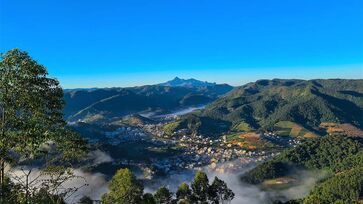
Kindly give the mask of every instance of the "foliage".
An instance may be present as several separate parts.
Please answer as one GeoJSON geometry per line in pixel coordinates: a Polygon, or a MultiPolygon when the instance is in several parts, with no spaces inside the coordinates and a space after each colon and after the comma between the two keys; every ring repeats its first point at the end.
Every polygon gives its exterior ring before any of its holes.
{"type": "Polygon", "coordinates": [[[309,168],[318,169],[324,169],[326,168],[335,171],[343,160],[350,156],[354,155],[358,153],[362,147],[361,143],[347,137],[337,136],[327,136],[315,140],[311,140],[291,150],[290,154],[284,154],[284,160],[291,162],[295,164],[309,168]]]}
{"type": "MultiPolygon", "coordinates": [[[[261,80],[238,87],[206,107],[197,117],[202,118],[207,118],[232,123],[229,130],[238,129],[243,130],[247,129],[272,130],[281,130],[274,125],[281,121],[291,121],[301,127],[300,136],[307,132],[313,132],[321,134],[323,130],[318,126],[323,122],[349,123],[361,129],[363,128],[363,117],[361,117],[363,106],[361,95],[363,92],[363,80],[311,80],[307,81],[303,80],[291,80],[276,79],[272,80],[261,80]]],[[[193,124],[188,118],[193,116],[187,116],[182,118],[180,122],[184,123],[193,124]]],[[[210,125],[206,123],[199,126],[192,126],[198,131],[210,125]]],[[[218,133],[218,130],[212,129],[209,131],[218,133]]],[[[293,131],[292,134],[295,135],[298,133],[293,131]]]]}
{"type": "MultiPolygon", "coordinates": [[[[363,155],[362,142],[361,138],[352,138],[334,135],[335,136],[327,136],[306,141],[302,144],[292,149],[285,151],[273,159],[262,164],[243,175],[242,180],[250,183],[257,184],[267,179],[275,178],[288,175],[289,174],[293,175],[295,167],[307,169],[322,169],[330,171],[332,176],[329,177],[317,184],[309,196],[304,199],[304,203],[359,203],[363,193],[363,179],[362,175],[363,169],[363,155]]],[[[291,204],[295,202],[300,203],[300,201],[289,201],[291,204]]]]}
{"type": "MultiPolygon", "coordinates": [[[[62,196],[57,195],[53,194],[50,194],[47,189],[42,188],[30,198],[30,203],[45,204],[66,204],[62,196]]],[[[25,201],[24,203],[26,203],[25,201]]]]}
{"type": "Polygon", "coordinates": [[[49,140],[59,138],[58,130],[63,128],[65,124],[62,117],[63,99],[62,101],[63,92],[57,80],[47,77],[47,72],[45,68],[30,58],[28,54],[17,49],[13,49],[2,56],[3,58],[0,64],[0,92],[2,119],[1,121],[2,125],[1,149],[11,149],[28,157],[33,157],[38,154],[40,145],[49,140]]]}
{"type": "Polygon", "coordinates": [[[182,129],[187,129],[191,132],[195,134],[201,134],[211,136],[217,136],[220,134],[225,132],[230,128],[231,124],[230,122],[225,121],[217,119],[212,119],[214,118],[200,116],[198,113],[192,113],[182,116],[181,120],[170,124],[173,124],[173,126],[169,126],[169,132],[173,132],[182,129]]]}
{"type": "Polygon", "coordinates": [[[150,193],[145,193],[142,198],[142,199],[141,203],[144,204],[156,204],[156,202],[154,196],[150,193]]]}
{"type": "Polygon", "coordinates": [[[156,203],[161,204],[166,204],[171,203],[172,199],[172,193],[164,186],[160,188],[155,192],[154,196],[156,203]]]}
{"type": "Polygon", "coordinates": [[[197,171],[191,185],[192,190],[187,183],[183,182],[179,187],[176,193],[176,199],[174,199],[173,194],[167,187],[163,186],[156,191],[154,195],[147,193],[143,194],[143,185],[135,177],[129,169],[120,169],[112,179],[109,185],[109,192],[102,196],[102,202],[105,204],[134,203],[149,204],[153,204],[157,203],[161,204],[178,203],[222,203],[229,202],[234,198],[234,194],[231,189],[230,190],[225,182],[216,177],[211,185],[209,185],[209,181],[207,176],[204,172],[197,171]]]}
{"type": "Polygon", "coordinates": [[[207,176],[204,172],[198,171],[195,176],[193,182],[192,181],[191,186],[193,193],[193,201],[198,202],[206,201],[208,197],[209,183],[208,177],[207,176]]]}
{"type": "Polygon", "coordinates": [[[324,203],[347,204],[360,203],[360,199],[362,198],[363,194],[363,167],[358,167],[342,172],[341,172],[336,175],[325,181],[321,184],[315,187],[308,197],[304,198],[304,203],[308,204],[309,203],[324,203]]]}
{"type": "Polygon", "coordinates": [[[141,201],[142,199],[143,191],[143,187],[142,185],[136,178],[129,169],[119,169],[113,177],[109,185],[109,192],[103,195],[102,198],[102,202],[105,204],[122,204],[137,203],[141,201]]]}
{"type": "Polygon", "coordinates": [[[0,200],[0,203],[10,204],[14,204],[18,203],[19,200],[17,199],[20,197],[21,189],[20,185],[15,184],[11,181],[9,177],[5,177],[4,180],[3,186],[1,190],[2,190],[2,200],[0,200]]]}
{"type": "Polygon", "coordinates": [[[232,190],[228,188],[226,183],[218,178],[216,176],[213,182],[209,188],[209,200],[213,203],[217,204],[222,203],[229,202],[234,198],[234,194],[232,190]]]}
{"type": "Polygon", "coordinates": [[[170,122],[163,126],[163,132],[164,130],[165,134],[170,135],[172,135],[174,131],[174,130],[178,128],[180,124],[179,122],[170,122]]]}
{"type": "Polygon", "coordinates": [[[25,194],[21,187],[17,184],[12,183],[9,178],[6,178],[5,189],[3,200],[0,203],[9,204],[25,204],[29,203],[44,204],[65,204],[65,202],[62,196],[49,193],[49,191],[45,188],[41,188],[36,190],[31,193],[27,199],[26,200],[25,194]]]}
{"type": "Polygon", "coordinates": [[[240,122],[240,123],[235,124],[232,129],[234,131],[241,132],[239,131],[245,132],[249,132],[253,130],[252,126],[251,128],[250,125],[248,123],[244,122],[240,122]]]}
{"type": "Polygon", "coordinates": [[[327,136],[325,137],[308,140],[294,148],[289,150],[286,150],[282,153],[271,160],[260,165],[243,175],[242,180],[249,183],[260,183],[266,179],[271,179],[287,175],[292,167],[301,167],[311,169],[326,169],[335,172],[349,168],[359,164],[362,159],[362,144],[360,140],[352,139],[347,137],[337,136],[327,136]]]}
{"type": "Polygon", "coordinates": [[[242,181],[253,184],[257,184],[262,182],[267,179],[270,179],[280,177],[286,175],[288,172],[288,168],[284,163],[274,160],[272,160],[259,165],[245,174],[241,177],[242,181]]]}
{"type": "Polygon", "coordinates": [[[186,200],[190,200],[191,198],[192,192],[188,184],[184,182],[178,187],[178,189],[176,193],[176,198],[180,200],[181,199],[186,200]]]}
{"type": "MultiPolygon", "coordinates": [[[[5,162],[12,163],[12,165],[27,165],[35,161],[41,166],[36,168],[44,168],[50,165],[63,165],[65,161],[75,157],[80,157],[86,150],[84,141],[76,134],[70,131],[65,128],[66,123],[63,119],[63,91],[57,80],[49,77],[46,68],[35,61],[25,52],[18,49],[13,49],[2,55],[0,63],[0,135],[0,178],[1,188],[4,189],[5,179],[5,162]],[[56,144],[52,147],[50,144],[56,144]]],[[[20,185],[22,192],[25,192],[24,202],[28,203],[30,198],[43,199],[51,199],[60,197],[48,192],[44,192],[49,188],[43,188],[38,192],[30,192],[28,183],[29,175],[26,175],[27,185],[20,185]]]]}

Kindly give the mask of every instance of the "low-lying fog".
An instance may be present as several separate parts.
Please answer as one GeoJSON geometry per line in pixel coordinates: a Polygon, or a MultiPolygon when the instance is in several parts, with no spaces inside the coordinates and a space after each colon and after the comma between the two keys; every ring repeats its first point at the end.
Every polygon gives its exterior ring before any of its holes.
{"type": "Polygon", "coordinates": [[[188,113],[190,113],[196,110],[204,109],[207,106],[205,105],[201,105],[199,106],[189,107],[182,109],[166,114],[158,115],[157,113],[153,112],[144,113],[140,114],[141,116],[149,118],[168,118],[177,116],[184,115],[188,113]]]}
{"type": "MultiPolygon", "coordinates": [[[[306,196],[318,180],[324,177],[324,173],[320,172],[304,171],[297,171],[298,177],[303,179],[298,184],[283,190],[275,191],[270,190],[268,191],[261,190],[259,186],[249,185],[241,182],[239,176],[251,168],[251,166],[239,170],[238,173],[233,173],[229,172],[223,173],[218,173],[207,167],[202,168],[202,171],[206,172],[211,183],[216,176],[225,181],[235,194],[235,198],[232,201],[232,203],[245,204],[268,204],[274,199],[286,200],[300,198],[306,196]]],[[[78,191],[67,198],[67,203],[74,203],[84,196],[88,196],[95,200],[100,200],[101,197],[107,190],[108,181],[105,180],[106,176],[100,173],[88,173],[78,169],[74,169],[74,172],[77,177],[63,184],[63,187],[81,187],[78,191]]],[[[162,186],[166,186],[175,193],[178,186],[185,181],[190,184],[194,176],[195,171],[189,170],[184,170],[186,171],[173,172],[163,179],[159,179],[148,182],[145,183],[145,192],[153,192],[158,188],[162,186]]],[[[112,161],[112,158],[104,152],[96,151],[90,154],[94,159],[94,164],[98,164],[112,161]]],[[[15,181],[18,182],[24,182],[24,176],[24,171],[19,168],[15,168],[12,172],[12,174],[23,179],[23,181],[15,181]]],[[[37,180],[46,178],[39,178],[40,171],[34,169],[30,175],[30,181],[37,179],[37,180]]],[[[35,188],[38,182],[33,182],[34,188],[35,188]]]]}

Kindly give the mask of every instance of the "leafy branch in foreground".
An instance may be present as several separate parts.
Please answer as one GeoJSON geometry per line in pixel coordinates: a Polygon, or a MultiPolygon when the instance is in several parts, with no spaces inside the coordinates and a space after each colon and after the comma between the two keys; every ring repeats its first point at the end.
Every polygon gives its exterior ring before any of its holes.
{"type": "MultiPolygon", "coordinates": [[[[25,52],[18,49],[13,49],[1,55],[0,68],[0,158],[0,202],[4,201],[7,182],[6,177],[11,175],[5,171],[6,165],[13,166],[21,166],[22,171],[25,176],[25,185],[19,185],[20,192],[24,194],[23,203],[30,203],[32,193],[29,188],[29,178],[33,168],[44,169],[51,165],[63,166],[65,161],[71,161],[72,156],[79,156],[86,152],[85,142],[72,132],[66,129],[62,111],[64,103],[63,98],[63,91],[57,80],[49,77],[46,68],[35,61],[25,52]],[[29,164],[41,164],[36,166],[29,164]]],[[[14,179],[19,179],[19,174],[14,179]]],[[[58,172],[65,172],[65,169],[58,172]]]]}

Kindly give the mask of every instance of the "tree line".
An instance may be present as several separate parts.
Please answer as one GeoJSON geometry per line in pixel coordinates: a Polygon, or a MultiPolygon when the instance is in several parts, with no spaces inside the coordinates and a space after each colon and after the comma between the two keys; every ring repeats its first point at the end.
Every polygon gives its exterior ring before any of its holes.
{"type": "MultiPolygon", "coordinates": [[[[175,194],[172,192],[165,186],[160,187],[154,194],[148,193],[144,193],[144,186],[132,173],[129,169],[119,169],[109,183],[109,192],[104,194],[102,197],[102,203],[105,204],[172,204],[177,203],[181,204],[202,203],[222,204],[229,203],[233,200],[234,194],[232,190],[228,188],[227,184],[216,176],[213,181],[210,185],[209,180],[206,174],[200,171],[196,172],[195,176],[190,186],[185,182],[181,183],[175,194]]],[[[89,198],[85,197],[81,199],[80,203],[85,204],[91,204],[93,201],[89,198]]]]}

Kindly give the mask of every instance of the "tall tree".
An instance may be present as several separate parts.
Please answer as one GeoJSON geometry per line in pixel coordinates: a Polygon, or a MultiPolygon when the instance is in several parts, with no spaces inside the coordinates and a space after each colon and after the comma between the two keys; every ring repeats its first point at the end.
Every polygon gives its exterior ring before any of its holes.
{"type": "Polygon", "coordinates": [[[117,171],[117,172],[113,177],[109,185],[109,192],[103,195],[102,198],[102,202],[105,204],[127,204],[140,203],[142,199],[143,191],[143,187],[142,185],[136,178],[129,169],[121,169],[117,171]]]}
{"type": "Polygon", "coordinates": [[[142,198],[141,204],[156,204],[156,202],[153,195],[150,193],[145,193],[142,198]]]}
{"type": "Polygon", "coordinates": [[[204,172],[198,171],[195,176],[193,181],[191,184],[191,185],[193,192],[193,200],[196,202],[206,202],[208,197],[209,181],[207,176],[204,172]]]}
{"type": "Polygon", "coordinates": [[[184,182],[178,187],[176,194],[176,198],[180,200],[190,200],[192,193],[192,192],[188,184],[184,182]]]}
{"type": "Polygon", "coordinates": [[[172,199],[172,194],[169,190],[169,189],[164,186],[160,188],[156,191],[156,192],[154,196],[155,199],[157,204],[167,204],[171,203],[172,199]]]}
{"type": "MultiPolygon", "coordinates": [[[[70,135],[65,128],[66,123],[63,119],[62,109],[64,104],[63,99],[63,91],[57,80],[49,77],[46,68],[35,61],[25,52],[18,49],[13,49],[1,55],[0,68],[0,168],[0,176],[1,196],[3,191],[5,183],[5,163],[15,161],[11,155],[19,155],[22,161],[30,160],[38,158],[46,153],[42,147],[47,142],[52,141],[56,143],[61,150],[68,150],[66,140],[74,141],[73,138],[74,134],[70,135]]],[[[78,144],[72,143],[72,150],[82,149],[78,144]]],[[[30,195],[26,188],[26,198],[30,195]]],[[[63,154],[69,156],[69,152],[63,154]]]]}
{"type": "Polygon", "coordinates": [[[209,188],[209,200],[213,203],[217,204],[222,203],[227,203],[231,201],[234,197],[234,194],[232,190],[228,188],[227,184],[222,180],[217,177],[215,177],[213,182],[211,186],[209,188]]]}

